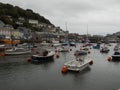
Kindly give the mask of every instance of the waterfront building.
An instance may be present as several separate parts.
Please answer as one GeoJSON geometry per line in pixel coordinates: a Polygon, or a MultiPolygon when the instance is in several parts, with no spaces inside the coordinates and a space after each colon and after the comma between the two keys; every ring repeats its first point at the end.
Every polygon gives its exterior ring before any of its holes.
{"type": "MultiPolygon", "coordinates": [[[[18,27],[17,30],[22,33],[21,35],[21,39],[28,39],[32,37],[31,30],[25,27],[18,27]]],[[[17,34],[18,34],[18,33],[17,32],[17,34]]]]}

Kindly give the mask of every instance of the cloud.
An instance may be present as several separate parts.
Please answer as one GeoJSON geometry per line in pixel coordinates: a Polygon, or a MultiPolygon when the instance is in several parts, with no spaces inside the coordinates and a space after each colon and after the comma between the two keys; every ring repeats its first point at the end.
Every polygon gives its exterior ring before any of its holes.
{"type": "Polygon", "coordinates": [[[120,21],[120,0],[49,0],[51,1],[45,0],[1,0],[1,2],[8,3],[15,5],[17,5],[25,9],[28,8],[29,8],[50,20],[51,22],[57,26],[59,26],[63,29],[65,30],[65,25],[66,21],[68,24],[68,28],[70,32],[84,33],[85,35],[86,31],[86,25],[89,25],[89,32],[93,34],[104,34],[111,33],[115,32],[120,31],[120,25],[119,27],[120,21]]]}

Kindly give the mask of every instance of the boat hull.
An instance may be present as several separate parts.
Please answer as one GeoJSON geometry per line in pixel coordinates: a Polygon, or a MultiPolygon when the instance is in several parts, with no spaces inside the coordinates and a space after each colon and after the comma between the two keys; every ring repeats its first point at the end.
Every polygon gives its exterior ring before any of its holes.
{"type": "Polygon", "coordinates": [[[113,55],[112,58],[113,61],[120,61],[120,55],[113,55]]]}
{"type": "Polygon", "coordinates": [[[67,69],[73,71],[81,71],[85,69],[87,67],[89,67],[89,63],[86,64],[80,67],[71,67],[67,66],[67,69]]]}

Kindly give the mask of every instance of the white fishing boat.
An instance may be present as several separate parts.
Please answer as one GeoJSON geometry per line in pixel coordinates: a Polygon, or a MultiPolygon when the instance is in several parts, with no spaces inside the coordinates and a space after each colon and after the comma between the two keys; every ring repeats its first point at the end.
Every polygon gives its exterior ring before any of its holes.
{"type": "Polygon", "coordinates": [[[12,47],[14,48],[6,50],[5,49],[5,54],[8,55],[16,55],[27,54],[31,53],[31,50],[23,48],[12,47]]]}
{"type": "Polygon", "coordinates": [[[41,46],[49,46],[51,44],[46,42],[46,41],[42,41],[44,42],[40,43],[41,46]]]}
{"type": "Polygon", "coordinates": [[[0,44],[0,48],[4,47],[5,45],[4,44],[0,44]]]}
{"type": "Polygon", "coordinates": [[[57,50],[60,52],[69,52],[69,47],[65,46],[59,46],[61,47],[57,47],[57,50]]]}
{"type": "Polygon", "coordinates": [[[69,70],[76,71],[80,71],[86,68],[87,66],[88,68],[90,64],[93,64],[93,61],[90,59],[85,59],[77,58],[74,60],[69,61],[65,63],[64,62],[64,66],[69,70]]]}

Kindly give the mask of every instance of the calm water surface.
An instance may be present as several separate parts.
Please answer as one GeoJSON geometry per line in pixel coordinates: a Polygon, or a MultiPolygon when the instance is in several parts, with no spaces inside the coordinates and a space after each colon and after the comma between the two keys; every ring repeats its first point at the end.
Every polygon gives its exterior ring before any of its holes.
{"type": "Polygon", "coordinates": [[[108,62],[107,59],[113,53],[113,49],[114,45],[109,47],[112,50],[107,54],[101,54],[100,51],[101,50],[91,49],[91,52],[87,57],[93,58],[94,64],[88,68],[87,68],[82,71],[78,73],[74,72],[67,72],[66,74],[62,74],[61,71],[61,69],[63,65],[63,63],[75,58],[73,54],[75,50],[79,49],[80,45],[79,45],[75,48],[76,47],[72,47],[72,51],[68,53],[60,53],[60,58],[58,59],[55,58],[54,61],[47,63],[37,65],[29,63],[27,63],[26,58],[30,56],[31,55],[17,56],[7,56],[4,61],[0,56],[0,90],[118,90],[120,87],[120,62],[108,62]]]}

